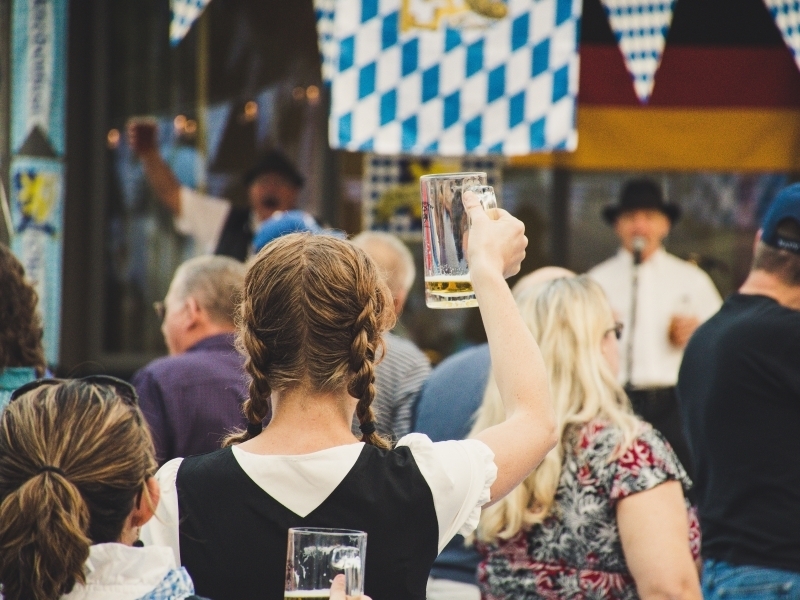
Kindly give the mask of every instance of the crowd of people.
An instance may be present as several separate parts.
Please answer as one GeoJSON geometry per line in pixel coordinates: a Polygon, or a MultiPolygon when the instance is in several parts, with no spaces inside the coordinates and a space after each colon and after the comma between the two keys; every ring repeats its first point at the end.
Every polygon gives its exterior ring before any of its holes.
{"type": "MultiPolygon", "coordinates": [[[[349,241],[312,227],[276,227],[276,211],[292,212],[302,179],[275,153],[248,174],[252,206],[243,217],[225,200],[204,198],[180,186],[152,148],[139,148],[153,185],[180,223],[198,223],[213,203],[216,223],[193,230],[207,253],[181,264],[158,310],[169,355],[145,366],[128,382],[102,375],[70,380],[47,378],[34,293],[12,253],[0,246],[0,565],[3,599],[87,599],[150,600],[280,598],[285,590],[287,529],[294,527],[337,527],[368,532],[365,593],[375,600],[507,600],[545,598],[800,598],[800,435],[800,200],[800,184],[789,186],[772,203],[755,242],[751,273],[740,289],[723,302],[709,277],[699,268],[667,253],[662,244],[680,213],[651,181],[633,180],[603,214],[620,239],[619,253],[583,275],[550,266],[523,277],[511,291],[504,279],[518,272],[527,244],[522,223],[504,211],[491,220],[470,193],[463,198],[471,223],[467,258],[489,343],[459,352],[432,369],[419,347],[391,332],[416,277],[413,258],[401,241],[386,233],[366,232],[349,241]]],[[[344,582],[336,579],[330,597],[344,600],[344,582]]]]}

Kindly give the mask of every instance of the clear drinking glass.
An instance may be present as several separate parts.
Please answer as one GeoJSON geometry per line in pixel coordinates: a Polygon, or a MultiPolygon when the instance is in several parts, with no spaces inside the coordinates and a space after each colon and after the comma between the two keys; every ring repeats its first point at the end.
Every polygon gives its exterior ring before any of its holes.
{"type": "Polygon", "coordinates": [[[344,574],[346,579],[345,590],[347,596],[357,598],[363,595],[367,536],[365,532],[353,530],[318,528],[290,528],[288,534],[287,564],[284,599],[305,600],[328,598],[332,581],[338,574],[344,574]]]}
{"type": "Polygon", "coordinates": [[[469,220],[462,203],[462,194],[466,191],[474,191],[478,196],[485,211],[493,213],[497,206],[493,187],[486,185],[486,173],[480,172],[427,175],[420,178],[420,187],[422,202],[423,233],[426,303],[429,308],[452,308],[475,307],[477,303],[470,278],[465,247],[469,226],[469,220]]]}

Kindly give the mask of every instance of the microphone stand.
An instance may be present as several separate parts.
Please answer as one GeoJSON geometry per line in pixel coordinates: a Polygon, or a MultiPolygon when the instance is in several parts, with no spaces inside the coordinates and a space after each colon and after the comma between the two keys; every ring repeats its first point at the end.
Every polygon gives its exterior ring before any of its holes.
{"type": "Polygon", "coordinates": [[[633,363],[633,342],[636,324],[638,297],[638,280],[639,270],[642,260],[642,252],[645,245],[645,239],[638,237],[633,239],[633,258],[632,281],[631,288],[632,292],[629,331],[626,352],[626,380],[625,389],[631,388],[631,383],[633,363]]]}

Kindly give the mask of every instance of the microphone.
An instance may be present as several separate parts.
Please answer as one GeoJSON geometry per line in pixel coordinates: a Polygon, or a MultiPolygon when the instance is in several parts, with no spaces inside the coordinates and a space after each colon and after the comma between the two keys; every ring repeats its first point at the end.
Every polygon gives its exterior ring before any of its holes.
{"type": "Polygon", "coordinates": [[[642,253],[646,245],[646,241],[644,237],[637,236],[633,238],[632,246],[633,260],[634,265],[637,266],[641,264],[642,260],[642,253]]]}

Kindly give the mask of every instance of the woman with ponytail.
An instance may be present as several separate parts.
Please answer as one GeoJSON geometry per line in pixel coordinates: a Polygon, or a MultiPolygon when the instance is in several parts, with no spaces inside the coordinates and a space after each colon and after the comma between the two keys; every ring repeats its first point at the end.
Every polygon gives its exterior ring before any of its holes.
{"type": "Polygon", "coordinates": [[[555,443],[554,420],[539,350],[520,318],[504,278],[518,272],[527,242],[522,224],[502,210],[498,220],[489,219],[474,196],[468,194],[464,202],[472,220],[468,251],[472,280],[487,330],[497,382],[509,417],[474,440],[435,443],[418,433],[405,436],[394,449],[376,433],[372,408],[375,364],[382,355],[381,336],[395,321],[391,296],[372,260],[351,243],[324,235],[292,234],[273,241],[256,256],[246,276],[238,336],[252,382],[244,410],[250,425],[229,437],[226,447],[211,454],[170,461],[157,474],[163,490],[159,513],[143,534],[148,541],[171,546],[194,580],[198,593],[218,600],[281,599],[284,593],[287,530],[291,527],[330,527],[362,530],[368,533],[365,591],[378,600],[424,600],[427,578],[435,556],[456,533],[468,534],[478,523],[481,507],[505,496],[536,466],[555,443]],[[360,440],[350,432],[354,415],[360,424],[360,440]],[[261,424],[271,405],[273,418],[263,432],[261,424]]]}
{"type": "Polygon", "coordinates": [[[141,526],[150,519],[159,499],[159,488],[154,476],[156,468],[151,437],[137,404],[134,389],[118,379],[100,377],[74,381],[40,380],[17,389],[0,420],[0,582],[3,600],[182,600],[194,597],[192,583],[184,569],[177,568],[170,548],[134,548],[141,526]]]}
{"type": "MultiPolygon", "coordinates": [[[[543,352],[558,425],[559,443],[517,488],[482,514],[476,535],[485,558],[478,568],[483,599],[504,600],[551,598],[605,598],[611,600],[666,598],[700,600],[700,589],[695,561],[699,553],[699,527],[693,513],[688,511],[683,493],[691,484],[671,447],[660,434],[633,414],[628,398],[617,381],[619,363],[617,339],[620,330],[602,288],[587,276],[562,278],[527,290],[518,297],[519,311],[543,352]]],[[[504,410],[497,384],[490,378],[470,436],[477,437],[504,419],[504,410]]]]}

